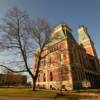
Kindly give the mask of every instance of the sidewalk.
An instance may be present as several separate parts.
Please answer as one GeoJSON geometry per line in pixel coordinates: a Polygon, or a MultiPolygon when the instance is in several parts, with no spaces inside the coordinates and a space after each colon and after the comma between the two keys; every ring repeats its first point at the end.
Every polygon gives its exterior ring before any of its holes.
{"type": "Polygon", "coordinates": [[[100,96],[87,99],[76,99],[72,98],[74,99],[68,98],[41,98],[27,97],[22,97],[8,96],[0,96],[0,100],[100,100],[100,96]]]}
{"type": "Polygon", "coordinates": [[[4,96],[0,96],[0,100],[68,100],[70,99],[62,98],[40,98],[28,97],[10,97],[4,96]]]}

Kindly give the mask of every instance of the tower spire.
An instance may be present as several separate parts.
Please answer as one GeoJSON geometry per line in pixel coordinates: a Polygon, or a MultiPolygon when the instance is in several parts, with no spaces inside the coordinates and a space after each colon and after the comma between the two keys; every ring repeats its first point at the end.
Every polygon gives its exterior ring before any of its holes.
{"type": "Polygon", "coordinates": [[[79,26],[79,28],[77,29],[78,35],[78,40],[79,44],[83,45],[83,46],[85,49],[87,54],[89,54],[89,55],[97,57],[96,50],[95,52],[94,44],[91,38],[88,33],[87,28],[83,25],[79,26]]]}

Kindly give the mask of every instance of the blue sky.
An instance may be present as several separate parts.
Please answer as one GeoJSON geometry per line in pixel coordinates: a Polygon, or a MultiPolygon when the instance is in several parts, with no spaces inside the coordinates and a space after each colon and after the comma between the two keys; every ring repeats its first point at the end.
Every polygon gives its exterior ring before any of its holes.
{"type": "Polygon", "coordinates": [[[47,18],[50,22],[54,26],[60,23],[61,22],[65,22],[69,24],[72,28],[73,30],[73,34],[76,39],[77,35],[76,31],[78,26],[82,24],[86,26],[88,29],[89,33],[91,37],[94,42],[97,53],[100,59],[100,45],[99,47],[100,39],[100,0],[0,0],[0,24],[1,22],[1,18],[3,18],[6,13],[8,9],[13,7],[16,6],[22,9],[27,11],[30,16],[34,19],[39,18],[47,18]]]}

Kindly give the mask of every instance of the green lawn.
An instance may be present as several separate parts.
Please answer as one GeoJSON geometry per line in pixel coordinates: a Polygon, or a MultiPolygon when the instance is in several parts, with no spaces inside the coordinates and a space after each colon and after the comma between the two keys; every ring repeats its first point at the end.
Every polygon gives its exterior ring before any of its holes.
{"type": "Polygon", "coordinates": [[[0,88],[0,96],[26,96],[39,97],[52,97],[56,96],[56,93],[52,92],[39,90],[35,91],[32,91],[31,89],[17,88],[0,88]]]}
{"type": "Polygon", "coordinates": [[[77,93],[78,94],[70,93],[65,92],[67,93],[63,96],[62,96],[58,94],[56,93],[58,92],[53,91],[49,91],[41,90],[33,91],[30,89],[25,88],[27,89],[24,88],[0,88],[0,96],[19,96],[17,97],[22,96],[23,97],[24,96],[37,97],[51,97],[55,98],[53,97],[57,98],[55,97],[60,98],[58,97],[71,98],[76,99],[81,98],[85,98],[83,99],[88,98],[92,97],[90,96],[80,95],[77,93]]]}

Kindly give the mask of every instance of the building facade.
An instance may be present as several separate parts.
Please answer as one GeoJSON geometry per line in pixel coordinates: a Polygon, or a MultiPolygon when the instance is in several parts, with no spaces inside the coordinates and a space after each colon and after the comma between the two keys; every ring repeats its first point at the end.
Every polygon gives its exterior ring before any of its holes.
{"type": "Polygon", "coordinates": [[[26,85],[27,83],[27,76],[23,75],[19,75],[9,74],[0,74],[0,86],[17,86],[26,85]]]}
{"type": "MultiPolygon", "coordinates": [[[[93,42],[89,35],[85,26],[81,26],[77,29],[78,37],[78,44],[77,42],[74,38],[72,34],[72,30],[68,25],[64,24],[60,24],[53,29],[51,34],[54,39],[49,43],[48,44],[43,52],[43,54],[48,54],[45,58],[41,60],[40,69],[41,70],[39,73],[37,82],[37,86],[49,89],[60,89],[62,88],[68,90],[78,89],[85,88],[100,88],[100,66],[99,62],[93,42]]],[[[34,61],[34,65],[33,70],[35,67],[37,62],[37,58],[35,57],[34,61]]]]}

